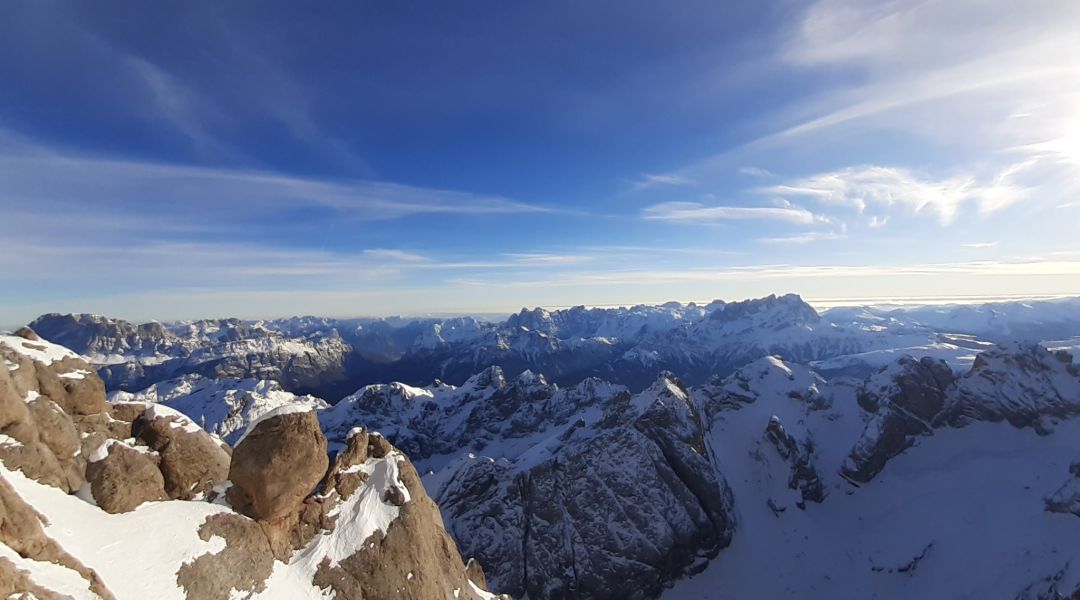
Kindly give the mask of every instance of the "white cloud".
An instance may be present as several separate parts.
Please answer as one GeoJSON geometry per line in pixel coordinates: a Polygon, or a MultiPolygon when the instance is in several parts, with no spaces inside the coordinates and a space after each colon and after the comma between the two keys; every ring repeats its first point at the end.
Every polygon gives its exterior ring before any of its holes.
{"type": "Polygon", "coordinates": [[[963,247],[973,249],[983,249],[996,247],[999,243],[995,241],[990,241],[988,242],[978,242],[968,243],[962,244],[963,247]]]}
{"type": "Polygon", "coordinates": [[[774,220],[802,224],[809,224],[815,222],[815,214],[805,209],[793,206],[779,207],[710,206],[695,202],[666,202],[647,207],[643,213],[645,219],[687,223],[712,223],[726,221],[757,220],[774,220]]]}
{"type": "Polygon", "coordinates": [[[642,190],[659,186],[684,186],[694,184],[691,179],[681,176],[673,174],[644,174],[638,181],[634,182],[633,187],[636,190],[642,190]]]}
{"type": "MultiPolygon", "coordinates": [[[[871,206],[883,208],[905,208],[916,214],[934,213],[944,224],[952,223],[963,204],[974,204],[983,214],[1000,210],[1025,198],[1028,193],[1027,189],[1014,183],[1013,179],[1023,166],[1012,165],[986,182],[979,182],[972,176],[966,175],[935,179],[918,175],[907,169],[872,165],[847,168],[815,175],[780,185],[768,187],[764,191],[785,197],[808,198],[823,203],[850,207],[862,212],[871,206]]],[[[884,220],[871,222],[871,226],[884,224],[884,220]]]]}
{"type": "Polygon", "coordinates": [[[764,178],[773,176],[773,173],[766,169],[756,167],[747,166],[739,168],[739,173],[747,176],[764,178]]]}
{"type": "Polygon", "coordinates": [[[521,265],[544,266],[556,266],[580,264],[590,261],[594,257],[578,254],[569,255],[561,254],[533,253],[508,253],[504,255],[511,259],[516,263],[521,265]]]}
{"type": "Polygon", "coordinates": [[[362,255],[365,257],[377,259],[384,259],[392,261],[409,263],[430,262],[429,258],[419,254],[395,249],[374,248],[363,250],[362,255]]]}
{"type": "Polygon", "coordinates": [[[799,245],[813,242],[846,239],[846,234],[835,232],[809,232],[807,233],[786,236],[762,238],[758,241],[769,244],[794,245],[799,245]]]}
{"type": "Polygon", "coordinates": [[[545,212],[549,209],[500,196],[411,186],[389,182],[362,180],[332,180],[289,176],[265,171],[199,167],[60,154],[36,147],[0,153],[0,179],[5,182],[0,194],[0,207],[32,213],[130,220],[145,215],[150,228],[161,222],[172,226],[189,221],[210,227],[229,219],[265,218],[302,209],[329,210],[340,218],[363,220],[393,219],[418,214],[493,214],[545,212]]]}

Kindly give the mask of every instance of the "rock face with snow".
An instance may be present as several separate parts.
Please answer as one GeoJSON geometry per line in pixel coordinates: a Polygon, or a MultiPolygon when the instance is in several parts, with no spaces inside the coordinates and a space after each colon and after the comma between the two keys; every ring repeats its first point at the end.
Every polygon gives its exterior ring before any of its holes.
{"type": "Polygon", "coordinates": [[[944,408],[947,394],[955,378],[950,368],[942,361],[929,358],[916,359],[906,356],[872,377],[859,389],[858,400],[861,407],[874,414],[867,426],[863,436],[852,450],[849,460],[842,468],[843,474],[853,481],[863,483],[869,481],[883,469],[887,461],[910,447],[918,436],[932,434],[935,420],[944,408]]]}
{"type": "Polygon", "coordinates": [[[169,498],[165,490],[165,480],[159,467],[159,457],[115,440],[110,440],[93,456],[87,466],[86,477],[91,487],[91,492],[96,504],[108,513],[120,513],[129,512],[146,502],[161,501],[169,498]]]}
{"type": "Polygon", "coordinates": [[[692,384],[703,383],[716,375],[726,375],[748,362],[771,354],[800,362],[858,357],[870,352],[887,352],[899,347],[931,347],[942,342],[941,335],[930,328],[898,318],[825,319],[795,294],[728,303],[718,300],[706,305],[672,303],[616,308],[525,309],[502,322],[487,322],[468,317],[415,321],[297,318],[274,321],[209,320],[136,325],[117,319],[84,315],[45,315],[34,322],[46,339],[68,344],[101,367],[100,373],[110,390],[136,391],[164,381],[194,373],[209,378],[274,380],[293,393],[311,393],[334,402],[368,382],[393,380],[421,386],[437,379],[459,385],[478,372],[496,364],[512,374],[526,370],[545,374],[551,381],[570,386],[592,376],[615,381],[637,391],[647,386],[665,369],[692,384]]]}
{"type": "Polygon", "coordinates": [[[87,364],[70,350],[41,340],[32,331],[22,330],[19,336],[0,334],[0,458],[11,468],[19,469],[29,476],[67,491],[77,491],[84,482],[85,458],[82,454],[80,436],[93,430],[108,418],[108,405],[103,402],[103,385],[87,364]]]}
{"type": "Polygon", "coordinates": [[[1051,352],[1039,344],[1021,343],[1010,343],[982,353],[976,359],[971,371],[957,381],[956,390],[950,398],[944,417],[950,425],[959,426],[975,421],[1007,421],[1017,427],[1032,427],[1042,433],[1052,429],[1054,421],[1080,413],[1080,365],[1074,364],[1072,355],[1066,352],[1051,352]]]}
{"type": "Polygon", "coordinates": [[[668,374],[643,393],[632,397],[624,388],[591,379],[564,390],[529,372],[509,382],[500,369],[488,369],[462,386],[420,389],[397,385],[368,388],[323,414],[324,424],[333,439],[347,421],[360,415],[402,446],[415,449],[421,457],[468,451],[484,452],[499,459],[464,456],[444,469],[438,500],[449,528],[467,554],[476,557],[494,588],[538,598],[647,598],[658,593],[663,583],[698,568],[730,541],[734,528],[730,492],[711,462],[702,410],[677,380],[668,374]]]}
{"type": "Polygon", "coordinates": [[[227,445],[216,439],[185,416],[159,406],[149,406],[132,422],[132,435],[159,456],[159,467],[164,479],[166,492],[170,498],[187,500],[208,494],[215,486],[225,481],[229,473],[230,463],[230,452],[227,445]]]}
{"type": "Polygon", "coordinates": [[[330,594],[343,599],[440,598],[489,599],[495,597],[473,583],[439,514],[406,456],[378,435],[351,435],[328,473],[327,442],[308,407],[280,409],[253,423],[231,457],[227,446],[180,413],[159,404],[130,402],[107,405],[100,385],[50,387],[59,379],[86,380],[97,377],[72,351],[26,336],[0,336],[0,413],[3,417],[0,457],[0,592],[21,597],[228,599],[239,595],[251,598],[322,598],[330,594]],[[38,462],[27,461],[26,447],[34,447],[38,462]],[[132,556],[138,559],[139,569],[130,569],[132,556]]]}
{"type": "Polygon", "coordinates": [[[1080,517],[1080,462],[1070,465],[1069,472],[1071,476],[1059,489],[1045,499],[1046,507],[1048,511],[1060,513],[1070,513],[1080,517]]]}
{"type": "Polygon", "coordinates": [[[325,401],[310,395],[298,395],[285,391],[278,382],[269,380],[245,379],[210,379],[194,373],[157,383],[139,392],[114,391],[108,395],[110,402],[147,402],[158,403],[181,412],[194,420],[204,429],[218,436],[231,445],[236,443],[249,425],[271,411],[282,406],[306,406],[312,408],[324,408],[328,406],[325,401]]]}
{"type": "Polygon", "coordinates": [[[1003,344],[978,355],[970,371],[957,379],[943,362],[927,358],[919,360],[907,357],[884,369],[864,384],[858,400],[865,409],[876,411],[842,469],[845,476],[856,482],[865,483],[878,474],[889,460],[911,446],[919,436],[935,434],[941,426],[962,427],[972,423],[1005,421],[1019,428],[1030,427],[1042,434],[1050,433],[1060,420],[1080,413],[1080,368],[1073,364],[1071,355],[1063,352],[1050,352],[1038,344],[1003,344]]]}

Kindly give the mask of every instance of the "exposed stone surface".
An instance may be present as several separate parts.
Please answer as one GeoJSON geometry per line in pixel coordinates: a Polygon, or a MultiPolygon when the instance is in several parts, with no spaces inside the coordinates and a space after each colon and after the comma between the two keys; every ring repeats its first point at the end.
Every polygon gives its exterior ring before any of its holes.
{"type": "Polygon", "coordinates": [[[968,372],[957,378],[943,361],[927,358],[916,360],[908,356],[886,367],[868,380],[859,393],[859,404],[869,411],[876,411],[841,470],[842,474],[854,483],[867,483],[884,468],[886,462],[913,445],[920,436],[933,434],[943,426],[961,427],[977,421],[996,422],[1005,421],[1016,427],[1030,427],[1042,435],[1050,433],[1056,421],[1080,413],[1080,369],[1067,352],[1051,352],[1038,344],[1011,343],[999,345],[979,354],[968,372]]]}
{"type": "Polygon", "coordinates": [[[241,516],[226,513],[209,517],[199,529],[199,537],[204,540],[220,535],[225,541],[225,549],[218,553],[204,555],[182,566],[178,573],[177,581],[184,589],[189,600],[228,600],[235,597],[233,590],[241,592],[262,592],[265,588],[265,580],[270,576],[275,560],[268,540],[261,527],[255,522],[241,516]]]}
{"type": "Polygon", "coordinates": [[[710,461],[702,412],[678,381],[667,375],[636,398],[618,394],[604,405],[603,416],[594,424],[576,421],[552,437],[546,448],[517,463],[484,459],[467,460],[441,491],[438,501],[464,552],[477,558],[495,588],[517,596],[544,598],[648,598],[657,595],[665,582],[691,571],[730,542],[734,527],[731,492],[710,461]]]}
{"type": "Polygon", "coordinates": [[[480,563],[473,558],[469,558],[466,564],[466,577],[475,585],[481,589],[487,590],[486,576],[480,563]]]}
{"type": "Polygon", "coordinates": [[[257,423],[242,441],[234,448],[228,478],[233,484],[228,493],[229,500],[238,511],[259,520],[281,519],[302,502],[323,478],[328,468],[327,443],[315,414],[308,411],[304,412],[272,415],[257,423]]]}
{"type": "Polygon", "coordinates": [[[181,414],[155,406],[142,412],[132,424],[132,434],[161,456],[159,466],[164,479],[165,489],[170,498],[188,500],[200,494],[204,495],[229,477],[230,455],[226,446],[181,414]]]}
{"type": "Polygon", "coordinates": [[[954,382],[954,375],[946,363],[928,357],[917,360],[911,357],[904,357],[876,374],[863,384],[858,393],[859,404],[865,409],[876,413],[869,422],[862,437],[856,444],[841,470],[842,474],[853,482],[862,483],[868,482],[880,472],[888,461],[913,445],[918,436],[933,434],[933,422],[944,408],[947,394],[954,382]]]}
{"type": "Polygon", "coordinates": [[[65,389],[54,371],[58,368],[65,374],[71,366],[70,358],[47,365],[14,350],[6,344],[0,344],[0,432],[4,437],[0,443],[0,458],[8,468],[17,469],[36,480],[69,492],[77,490],[82,486],[85,461],[80,454],[80,442],[79,431],[73,418],[55,398],[67,399],[65,403],[71,405],[65,389]],[[44,394],[38,390],[49,389],[50,384],[54,387],[53,395],[44,394]]]}
{"type": "MultiPolygon", "coordinates": [[[[94,571],[88,568],[68,553],[56,542],[46,535],[42,526],[44,518],[20,497],[6,479],[0,477],[0,542],[6,545],[24,558],[55,563],[74,571],[87,581],[91,590],[106,600],[114,600],[114,596],[107,588],[94,571]]],[[[31,592],[41,598],[50,597],[36,592],[36,586],[28,585],[24,577],[20,577],[6,567],[0,566],[0,590],[8,593],[31,592]]]]}
{"type": "Polygon", "coordinates": [[[326,559],[320,564],[314,580],[316,585],[332,588],[339,599],[347,600],[390,600],[400,598],[408,600],[426,600],[448,596],[472,600],[479,600],[479,596],[472,588],[456,546],[443,527],[438,507],[426,494],[419,477],[412,465],[390,446],[384,459],[399,461],[400,481],[408,490],[410,501],[401,506],[399,515],[384,532],[377,532],[357,546],[357,551],[344,559],[335,567],[326,559]]]}
{"type": "Polygon", "coordinates": [[[105,457],[92,456],[86,468],[86,477],[91,486],[91,491],[98,506],[107,512],[114,513],[128,512],[145,502],[164,500],[168,498],[164,488],[164,479],[154,460],[148,452],[139,450],[120,442],[110,439],[98,453],[104,453],[105,457]]]}
{"type": "MultiPolygon", "coordinates": [[[[799,490],[802,498],[802,502],[822,502],[825,496],[823,483],[813,463],[814,449],[812,440],[798,440],[790,433],[785,430],[779,418],[774,416],[770,420],[765,432],[765,437],[774,447],[783,459],[791,465],[791,471],[788,482],[789,488],[799,490]]],[[[799,504],[800,508],[804,508],[805,504],[799,504]]]]}
{"type": "Polygon", "coordinates": [[[1052,352],[1040,345],[1027,343],[1002,344],[978,355],[970,371],[957,381],[955,390],[950,397],[941,419],[952,426],[961,426],[974,421],[1006,421],[1016,427],[1032,427],[1037,433],[1044,434],[1052,431],[1054,421],[1080,413],[1080,365],[1074,364],[1072,355],[1064,351],[1052,352]]]}
{"type": "Polygon", "coordinates": [[[1069,472],[1071,476],[1059,489],[1045,499],[1046,509],[1047,511],[1059,513],[1070,513],[1080,517],[1080,462],[1070,464],[1069,472]]]}

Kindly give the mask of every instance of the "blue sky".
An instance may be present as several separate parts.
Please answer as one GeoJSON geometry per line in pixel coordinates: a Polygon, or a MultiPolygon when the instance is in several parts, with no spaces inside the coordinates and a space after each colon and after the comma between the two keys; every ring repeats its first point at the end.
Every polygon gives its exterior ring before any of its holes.
{"type": "Polygon", "coordinates": [[[0,323],[18,323],[46,311],[90,311],[138,319],[211,316],[364,315],[510,311],[520,307],[730,299],[793,291],[813,299],[1080,294],[1080,3],[1070,2],[817,0],[749,3],[684,2],[422,3],[331,2],[314,9],[281,3],[6,2],[0,10],[0,202],[6,224],[0,243],[0,323]]]}

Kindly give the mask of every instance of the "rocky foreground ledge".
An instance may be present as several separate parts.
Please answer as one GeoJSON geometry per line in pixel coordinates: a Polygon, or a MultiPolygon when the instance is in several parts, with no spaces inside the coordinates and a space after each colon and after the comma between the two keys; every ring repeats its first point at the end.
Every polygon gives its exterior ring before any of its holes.
{"type": "Polygon", "coordinates": [[[14,335],[0,335],[0,559],[0,593],[3,597],[70,598],[169,598],[214,599],[254,598],[435,599],[441,598],[490,599],[481,568],[472,560],[466,567],[408,457],[380,436],[358,428],[349,433],[344,449],[331,460],[315,413],[291,408],[274,411],[252,424],[232,449],[177,411],[144,402],[106,403],[103,384],[90,366],[71,350],[43,341],[25,328],[14,335]]]}

